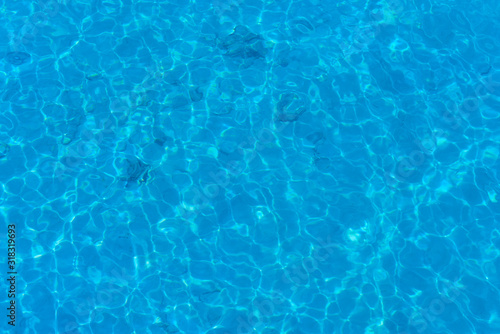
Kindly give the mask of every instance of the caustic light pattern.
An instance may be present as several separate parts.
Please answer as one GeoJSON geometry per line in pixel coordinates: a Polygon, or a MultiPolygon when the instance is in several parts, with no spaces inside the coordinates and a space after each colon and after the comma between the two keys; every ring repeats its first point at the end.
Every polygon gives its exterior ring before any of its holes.
{"type": "MultiPolygon", "coordinates": [[[[202,1],[22,1],[2,1],[0,27],[0,180],[1,222],[16,225],[16,333],[81,333],[334,334],[489,334],[500,333],[499,143],[500,139],[500,7],[495,0],[431,2],[427,0],[333,1],[306,0],[263,1],[232,0],[202,1]]],[[[14,330],[4,319],[5,330],[14,330]]]]}

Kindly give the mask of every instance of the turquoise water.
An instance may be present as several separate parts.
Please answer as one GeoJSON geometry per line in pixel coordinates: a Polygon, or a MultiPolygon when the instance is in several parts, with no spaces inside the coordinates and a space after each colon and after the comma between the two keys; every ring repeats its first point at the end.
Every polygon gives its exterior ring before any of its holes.
{"type": "MultiPolygon", "coordinates": [[[[425,333],[500,334],[499,144],[500,140],[500,4],[492,0],[476,1],[383,0],[379,1],[249,1],[245,0],[183,1],[22,1],[1,1],[0,14],[0,189],[4,243],[7,224],[16,224],[17,288],[15,333],[205,333],[212,334],[277,333],[408,334],[425,333]]],[[[15,332],[4,317],[4,332],[15,332]]]]}

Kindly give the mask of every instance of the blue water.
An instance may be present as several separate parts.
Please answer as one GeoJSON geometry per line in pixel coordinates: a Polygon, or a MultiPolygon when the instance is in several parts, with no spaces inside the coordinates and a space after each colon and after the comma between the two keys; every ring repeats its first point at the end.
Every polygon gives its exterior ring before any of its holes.
{"type": "MultiPolygon", "coordinates": [[[[7,224],[16,224],[17,315],[15,329],[2,317],[4,333],[76,333],[340,334],[500,334],[500,175],[500,3],[492,0],[446,1],[415,0],[345,1],[295,0],[271,1],[227,0],[115,1],[46,0],[34,1],[0,1],[0,195],[3,245],[7,243],[7,224]]],[[[2,291],[7,291],[7,264],[2,268],[2,291]]]]}

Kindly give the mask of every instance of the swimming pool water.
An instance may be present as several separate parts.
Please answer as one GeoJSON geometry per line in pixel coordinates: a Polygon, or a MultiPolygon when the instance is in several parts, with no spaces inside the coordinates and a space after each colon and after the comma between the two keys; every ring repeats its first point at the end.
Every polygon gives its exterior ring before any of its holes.
{"type": "Polygon", "coordinates": [[[203,0],[139,1],[22,0],[0,2],[0,193],[5,245],[8,224],[16,224],[16,327],[2,323],[5,333],[112,333],[303,334],[307,333],[378,334],[500,334],[500,233],[499,229],[500,79],[500,4],[495,1],[368,0],[360,1],[279,0],[203,0]]]}

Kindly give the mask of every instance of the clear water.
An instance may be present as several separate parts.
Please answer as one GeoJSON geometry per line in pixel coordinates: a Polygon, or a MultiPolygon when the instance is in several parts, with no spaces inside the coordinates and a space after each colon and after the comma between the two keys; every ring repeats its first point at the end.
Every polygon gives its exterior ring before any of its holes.
{"type": "MultiPolygon", "coordinates": [[[[0,46],[0,188],[3,224],[17,225],[17,333],[207,333],[211,334],[276,333],[411,334],[419,333],[500,334],[499,144],[500,140],[500,3],[492,0],[446,1],[413,0],[347,1],[292,0],[136,1],[1,1],[0,46]]],[[[4,317],[3,330],[14,332],[4,317]]]]}

